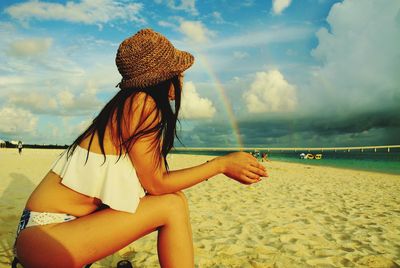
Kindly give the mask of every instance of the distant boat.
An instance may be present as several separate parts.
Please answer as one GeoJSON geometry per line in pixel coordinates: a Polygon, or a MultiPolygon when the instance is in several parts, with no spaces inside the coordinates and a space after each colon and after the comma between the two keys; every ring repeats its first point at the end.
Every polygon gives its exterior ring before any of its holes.
{"type": "Polygon", "coordinates": [[[309,153],[310,154],[306,154],[305,159],[314,159],[314,155],[309,153]]]}

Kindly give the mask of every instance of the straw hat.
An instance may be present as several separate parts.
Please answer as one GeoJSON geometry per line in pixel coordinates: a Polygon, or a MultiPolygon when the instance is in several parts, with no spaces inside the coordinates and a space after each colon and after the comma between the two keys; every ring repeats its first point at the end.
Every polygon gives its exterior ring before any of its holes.
{"type": "Polygon", "coordinates": [[[190,67],[194,61],[194,57],[189,53],[176,49],[167,38],[151,29],[142,29],[134,35],[124,40],[119,46],[116,57],[116,64],[123,80],[119,83],[119,87],[123,89],[135,87],[142,88],[155,85],[172,77],[181,73],[190,67]]]}

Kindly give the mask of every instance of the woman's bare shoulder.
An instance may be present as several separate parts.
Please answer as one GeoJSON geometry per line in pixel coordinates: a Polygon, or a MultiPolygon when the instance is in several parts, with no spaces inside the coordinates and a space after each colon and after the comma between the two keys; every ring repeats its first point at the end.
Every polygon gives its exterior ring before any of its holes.
{"type": "Polygon", "coordinates": [[[130,97],[130,99],[125,103],[124,114],[124,122],[122,131],[124,136],[131,137],[135,133],[142,130],[151,128],[156,126],[159,122],[159,114],[155,100],[148,94],[144,92],[139,92],[130,97]]]}
{"type": "Polygon", "coordinates": [[[143,113],[148,115],[149,114],[156,110],[157,105],[156,104],[155,100],[148,94],[144,92],[139,92],[137,93],[130,98],[132,98],[129,102],[133,111],[143,111],[143,113]]]}

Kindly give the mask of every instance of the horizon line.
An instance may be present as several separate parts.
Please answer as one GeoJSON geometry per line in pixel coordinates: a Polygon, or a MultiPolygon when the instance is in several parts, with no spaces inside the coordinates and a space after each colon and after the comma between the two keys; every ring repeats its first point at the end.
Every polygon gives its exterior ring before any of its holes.
{"type": "Polygon", "coordinates": [[[327,150],[325,151],[338,150],[354,150],[383,149],[387,149],[389,150],[395,148],[400,148],[400,145],[378,145],[374,146],[372,145],[370,146],[351,146],[345,147],[341,146],[339,147],[241,147],[243,148],[237,147],[174,147],[175,150],[182,150],[207,151],[205,150],[214,151],[222,151],[226,150],[231,151],[237,150],[244,151],[252,150],[275,151],[295,151],[299,150],[308,151],[322,151],[327,150]]]}

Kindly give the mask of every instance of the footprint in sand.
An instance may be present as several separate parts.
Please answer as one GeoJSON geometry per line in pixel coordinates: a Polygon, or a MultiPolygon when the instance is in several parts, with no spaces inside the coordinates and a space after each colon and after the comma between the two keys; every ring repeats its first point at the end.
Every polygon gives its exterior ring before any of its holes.
{"type": "Polygon", "coordinates": [[[398,264],[391,260],[381,256],[367,256],[363,257],[357,261],[357,264],[372,268],[398,268],[400,267],[398,264]]]}

